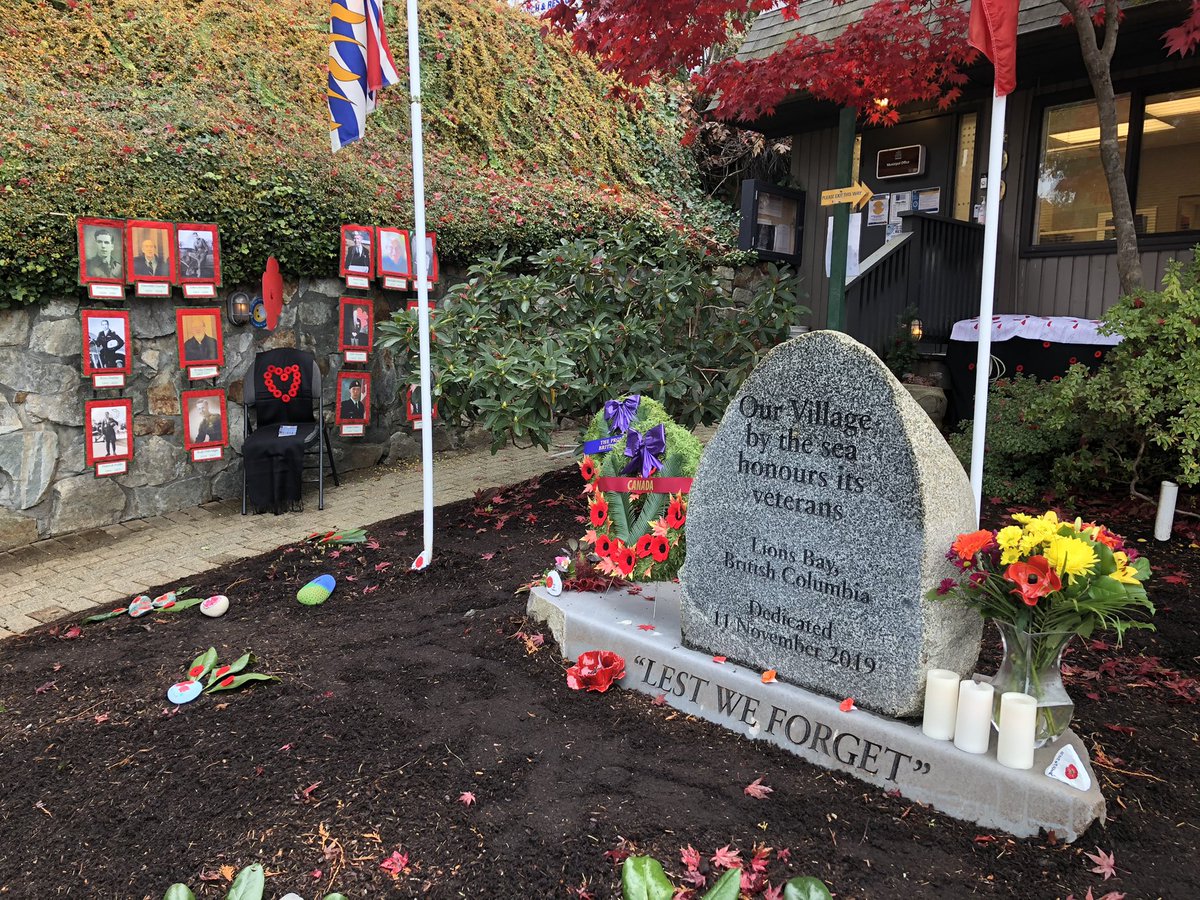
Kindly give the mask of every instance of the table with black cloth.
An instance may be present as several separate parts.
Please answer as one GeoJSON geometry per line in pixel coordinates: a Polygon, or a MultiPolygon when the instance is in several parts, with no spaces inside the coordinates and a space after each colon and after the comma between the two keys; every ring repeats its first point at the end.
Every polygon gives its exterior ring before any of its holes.
{"type": "MultiPolygon", "coordinates": [[[[1099,334],[1099,321],[1069,317],[1045,317],[1009,314],[992,317],[990,382],[1022,374],[1048,380],[1062,376],[1070,366],[1079,363],[1095,369],[1110,349],[1121,341],[1121,336],[1099,334]]],[[[973,418],[975,374],[979,334],[979,318],[956,321],[948,345],[946,362],[951,377],[946,426],[952,431],[960,420],[973,418]]]]}

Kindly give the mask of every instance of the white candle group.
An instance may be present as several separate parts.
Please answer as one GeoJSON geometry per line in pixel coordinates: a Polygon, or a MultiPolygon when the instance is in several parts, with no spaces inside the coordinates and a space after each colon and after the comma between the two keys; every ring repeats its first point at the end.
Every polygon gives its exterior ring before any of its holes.
{"type": "Polygon", "coordinates": [[[960,677],[957,672],[945,669],[930,669],[927,674],[922,731],[926,736],[939,740],[953,740],[958,703],[960,677]]]}
{"type": "Polygon", "coordinates": [[[965,680],[959,685],[959,690],[954,732],[954,743],[957,748],[969,753],[982,754],[988,752],[991,735],[991,724],[994,690],[991,684],[965,680]]]}
{"type": "Polygon", "coordinates": [[[1015,769],[1029,769],[1033,767],[1037,702],[1033,696],[1019,692],[1005,692],[1001,698],[997,759],[1000,764],[1015,769]]]}

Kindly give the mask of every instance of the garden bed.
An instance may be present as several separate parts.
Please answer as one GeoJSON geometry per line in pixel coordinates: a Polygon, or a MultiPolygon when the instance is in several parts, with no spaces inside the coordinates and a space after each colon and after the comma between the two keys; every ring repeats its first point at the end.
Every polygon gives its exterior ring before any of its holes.
{"type": "MultiPolygon", "coordinates": [[[[234,605],[223,619],[205,619],[197,609],[89,624],[73,639],[64,624],[0,643],[0,782],[7,839],[0,844],[0,895],[15,897],[159,898],[171,882],[187,881],[201,898],[222,896],[236,867],[263,862],[271,899],[292,890],[307,898],[339,889],[351,897],[618,896],[618,858],[630,851],[655,855],[680,875],[680,848],[692,845],[707,859],[728,844],[750,857],[756,844],[772,847],[771,883],[799,874],[817,874],[841,897],[1082,897],[1114,890],[1135,898],[1196,896],[1200,887],[1194,859],[1200,842],[1197,687],[1200,615],[1191,600],[1189,582],[1200,575],[1194,535],[1146,548],[1157,571],[1149,592],[1159,606],[1158,633],[1132,633],[1122,650],[1077,645],[1066,660],[1077,711],[1074,727],[1091,747],[1109,807],[1109,820],[1070,846],[1049,835],[1023,842],[973,827],[676,712],[634,692],[576,693],[567,688],[555,646],[529,639],[520,586],[545,568],[565,541],[583,532],[579,474],[574,468],[439,509],[435,565],[421,574],[407,571],[421,541],[419,512],[369,528],[373,543],[330,553],[303,542],[195,577],[193,594],[228,593],[234,605]],[[283,679],[171,707],[164,691],[210,645],[226,660],[252,649],[262,670],[283,679]],[[296,588],[325,570],[340,578],[334,597],[316,608],[295,603],[296,588]],[[1117,877],[1104,882],[1086,855],[1097,847],[1115,854],[1117,877]],[[762,800],[742,792],[756,778],[775,790],[762,800]],[[380,865],[389,859],[405,863],[396,876],[380,865]]],[[[1148,537],[1151,518],[1088,510],[1131,538],[1148,537]]]]}

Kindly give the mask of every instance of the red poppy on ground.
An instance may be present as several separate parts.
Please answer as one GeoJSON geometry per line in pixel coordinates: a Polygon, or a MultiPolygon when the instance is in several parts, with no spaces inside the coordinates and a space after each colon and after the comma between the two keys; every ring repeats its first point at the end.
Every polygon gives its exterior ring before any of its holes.
{"type": "Polygon", "coordinates": [[[189,669],[188,676],[193,679],[197,678],[204,673],[204,665],[197,665],[189,669]]]}
{"type": "Polygon", "coordinates": [[[213,674],[214,678],[220,678],[225,675],[229,672],[230,666],[224,665],[218,668],[213,674]]]}
{"type": "Polygon", "coordinates": [[[686,505],[683,501],[681,495],[676,495],[671,501],[666,516],[666,524],[673,529],[678,529],[682,528],[686,520],[686,505]]]}
{"type": "Polygon", "coordinates": [[[650,553],[653,559],[657,562],[665,562],[669,555],[671,547],[669,542],[665,536],[655,536],[651,538],[650,547],[650,553]]]}
{"type": "Polygon", "coordinates": [[[606,535],[601,534],[597,536],[595,544],[595,551],[599,557],[603,559],[610,557],[612,549],[612,540],[606,535]]]}
{"type": "Polygon", "coordinates": [[[230,675],[223,680],[219,683],[221,687],[228,687],[232,685],[235,680],[235,676],[230,675]]]}
{"type": "Polygon", "coordinates": [[[608,505],[603,496],[597,496],[591,505],[589,513],[591,524],[596,527],[600,527],[604,525],[607,520],[608,514],[608,505]]]}
{"type": "Polygon", "coordinates": [[[631,575],[637,563],[637,555],[634,548],[629,547],[618,541],[610,557],[617,566],[620,572],[623,576],[627,576],[631,575]]]}
{"type": "Polygon", "coordinates": [[[1004,577],[1016,586],[1011,592],[1019,595],[1027,606],[1036,606],[1039,599],[1063,588],[1058,574],[1050,565],[1048,560],[1042,556],[1032,556],[1025,562],[1013,563],[1005,570],[1004,577]]]}
{"type": "Polygon", "coordinates": [[[638,559],[643,559],[651,555],[651,544],[653,539],[653,535],[647,534],[640,537],[636,543],[636,551],[638,559]]]}
{"type": "Polygon", "coordinates": [[[596,468],[594,462],[589,455],[584,457],[580,465],[581,475],[585,481],[590,483],[596,477],[596,468]]]}
{"type": "Polygon", "coordinates": [[[568,687],[574,690],[584,690],[604,692],[611,686],[613,681],[625,676],[625,660],[613,651],[595,650],[586,652],[580,655],[575,665],[568,669],[566,675],[568,687]]]}

